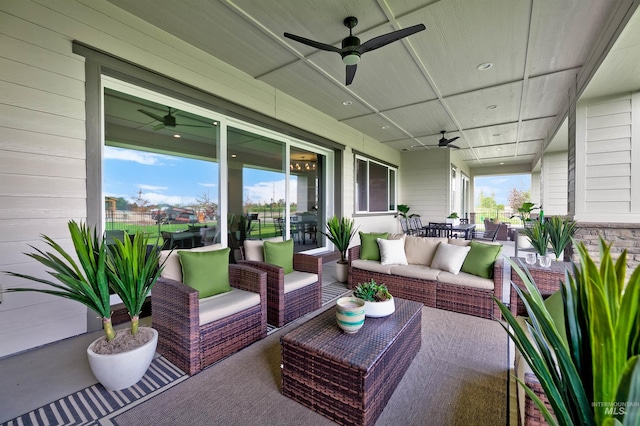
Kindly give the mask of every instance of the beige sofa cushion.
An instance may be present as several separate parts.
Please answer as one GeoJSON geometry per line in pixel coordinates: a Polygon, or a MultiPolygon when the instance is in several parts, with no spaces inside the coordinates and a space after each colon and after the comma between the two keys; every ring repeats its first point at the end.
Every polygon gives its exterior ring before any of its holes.
{"type": "Polygon", "coordinates": [[[380,273],[388,274],[392,273],[390,271],[393,265],[381,265],[380,261],[366,260],[358,259],[352,260],[352,266],[359,269],[369,271],[380,273]]]}
{"type": "Polygon", "coordinates": [[[297,271],[294,270],[293,272],[284,275],[284,292],[287,293],[317,282],[318,280],[318,275],[312,273],[297,271]]]}
{"type": "Polygon", "coordinates": [[[447,242],[447,238],[430,238],[411,236],[406,236],[405,241],[405,255],[409,264],[430,266],[439,244],[442,242],[447,242]]]}
{"type": "Polygon", "coordinates": [[[262,240],[245,240],[243,244],[244,250],[244,256],[245,260],[253,261],[264,262],[264,241],[277,242],[282,242],[284,237],[279,236],[277,237],[269,238],[262,240]]]}
{"type": "Polygon", "coordinates": [[[430,266],[435,269],[440,269],[454,274],[458,274],[470,249],[470,247],[461,246],[445,243],[444,242],[439,244],[435,255],[430,266]]]}
{"type": "Polygon", "coordinates": [[[463,272],[459,272],[457,275],[449,272],[443,271],[438,276],[438,281],[442,283],[459,285],[486,290],[494,290],[494,283],[492,279],[487,279],[463,272]]]}
{"type": "Polygon", "coordinates": [[[224,293],[201,299],[199,302],[199,324],[202,325],[224,318],[260,304],[260,294],[239,289],[232,288],[232,290],[224,293]]]}
{"type": "Polygon", "coordinates": [[[216,250],[224,248],[223,244],[214,244],[211,245],[182,250],[162,250],[160,254],[160,263],[166,260],[161,276],[161,277],[177,281],[182,282],[182,267],[179,258],[178,251],[191,251],[198,252],[216,250]]]}
{"type": "Polygon", "coordinates": [[[435,269],[431,269],[430,267],[422,265],[406,265],[400,266],[396,265],[391,268],[391,274],[400,276],[432,281],[436,281],[438,276],[442,271],[435,269]]]}
{"type": "Polygon", "coordinates": [[[459,246],[463,246],[465,247],[470,245],[471,240],[459,239],[453,238],[449,238],[447,242],[450,244],[459,246]]]}

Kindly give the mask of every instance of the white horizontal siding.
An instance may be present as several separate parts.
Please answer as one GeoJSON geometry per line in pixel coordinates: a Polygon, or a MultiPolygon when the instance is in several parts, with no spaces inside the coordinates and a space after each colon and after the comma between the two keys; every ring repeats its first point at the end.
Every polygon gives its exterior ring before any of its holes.
{"type": "Polygon", "coordinates": [[[542,198],[541,203],[544,209],[546,215],[567,215],[568,187],[568,152],[558,152],[548,154],[543,157],[543,170],[542,177],[543,181],[542,188],[542,198]]]}
{"type": "Polygon", "coordinates": [[[640,191],[640,131],[640,107],[637,94],[624,93],[614,96],[590,100],[586,103],[579,104],[579,116],[583,121],[584,133],[576,135],[578,148],[575,167],[584,169],[584,180],[576,182],[576,219],[588,221],[637,222],[640,218],[640,207],[637,195],[640,191]]]}
{"type": "MultiPolygon", "coordinates": [[[[83,219],[86,215],[85,110],[84,60],[71,52],[71,40],[55,32],[6,12],[0,11],[0,131],[0,269],[47,277],[43,267],[22,253],[34,251],[28,245],[45,248],[40,234],[48,234],[66,248],[71,248],[67,225],[69,219],[83,219]]],[[[75,302],[36,293],[4,294],[0,312],[0,357],[84,332],[87,328],[87,313],[85,307],[75,302]]],[[[2,286],[40,287],[43,285],[4,275],[2,286]]],[[[28,7],[30,2],[3,2],[2,8],[20,3],[28,7]]]]}

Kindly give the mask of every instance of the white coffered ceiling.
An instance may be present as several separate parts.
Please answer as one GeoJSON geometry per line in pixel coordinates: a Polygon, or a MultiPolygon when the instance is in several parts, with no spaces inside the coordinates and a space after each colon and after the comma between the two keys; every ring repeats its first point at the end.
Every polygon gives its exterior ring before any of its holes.
{"type": "MultiPolygon", "coordinates": [[[[257,0],[109,0],[114,4],[289,95],[397,150],[423,150],[422,146],[437,145],[441,130],[447,130],[447,137],[459,136],[460,155],[471,167],[530,166],[563,115],[568,91],[575,83],[594,46],[601,41],[609,19],[626,1],[615,0],[257,0]],[[360,22],[353,32],[362,42],[391,31],[423,23],[426,30],[362,56],[353,84],[345,86],[345,67],[337,54],[318,50],[283,37],[284,31],[338,47],[348,32],[342,21],[348,16],[356,16],[360,22]],[[477,66],[488,62],[494,66],[481,72],[477,66]]],[[[627,53],[626,61],[637,61],[638,57],[627,53]]]]}

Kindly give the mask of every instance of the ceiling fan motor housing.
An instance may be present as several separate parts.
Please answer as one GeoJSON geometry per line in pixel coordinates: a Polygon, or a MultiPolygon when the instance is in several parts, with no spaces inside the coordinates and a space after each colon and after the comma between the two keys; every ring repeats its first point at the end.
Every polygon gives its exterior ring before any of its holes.
{"type": "Polygon", "coordinates": [[[176,117],[170,114],[164,117],[163,124],[168,127],[176,127],[176,117]]]}

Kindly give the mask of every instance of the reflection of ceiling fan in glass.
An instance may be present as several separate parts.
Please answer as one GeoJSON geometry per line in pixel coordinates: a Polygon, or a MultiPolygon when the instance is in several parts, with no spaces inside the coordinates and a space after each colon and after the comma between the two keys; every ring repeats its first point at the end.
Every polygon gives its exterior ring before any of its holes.
{"type": "Polygon", "coordinates": [[[172,114],[178,111],[167,106],[168,110],[168,114],[164,116],[164,117],[148,111],[142,109],[138,109],[138,111],[152,118],[161,123],[154,126],[152,130],[159,130],[164,128],[169,127],[173,128],[178,126],[187,127],[199,127],[208,128],[213,126],[206,125],[202,125],[182,124],[176,122],[176,117],[172,114]]]}

